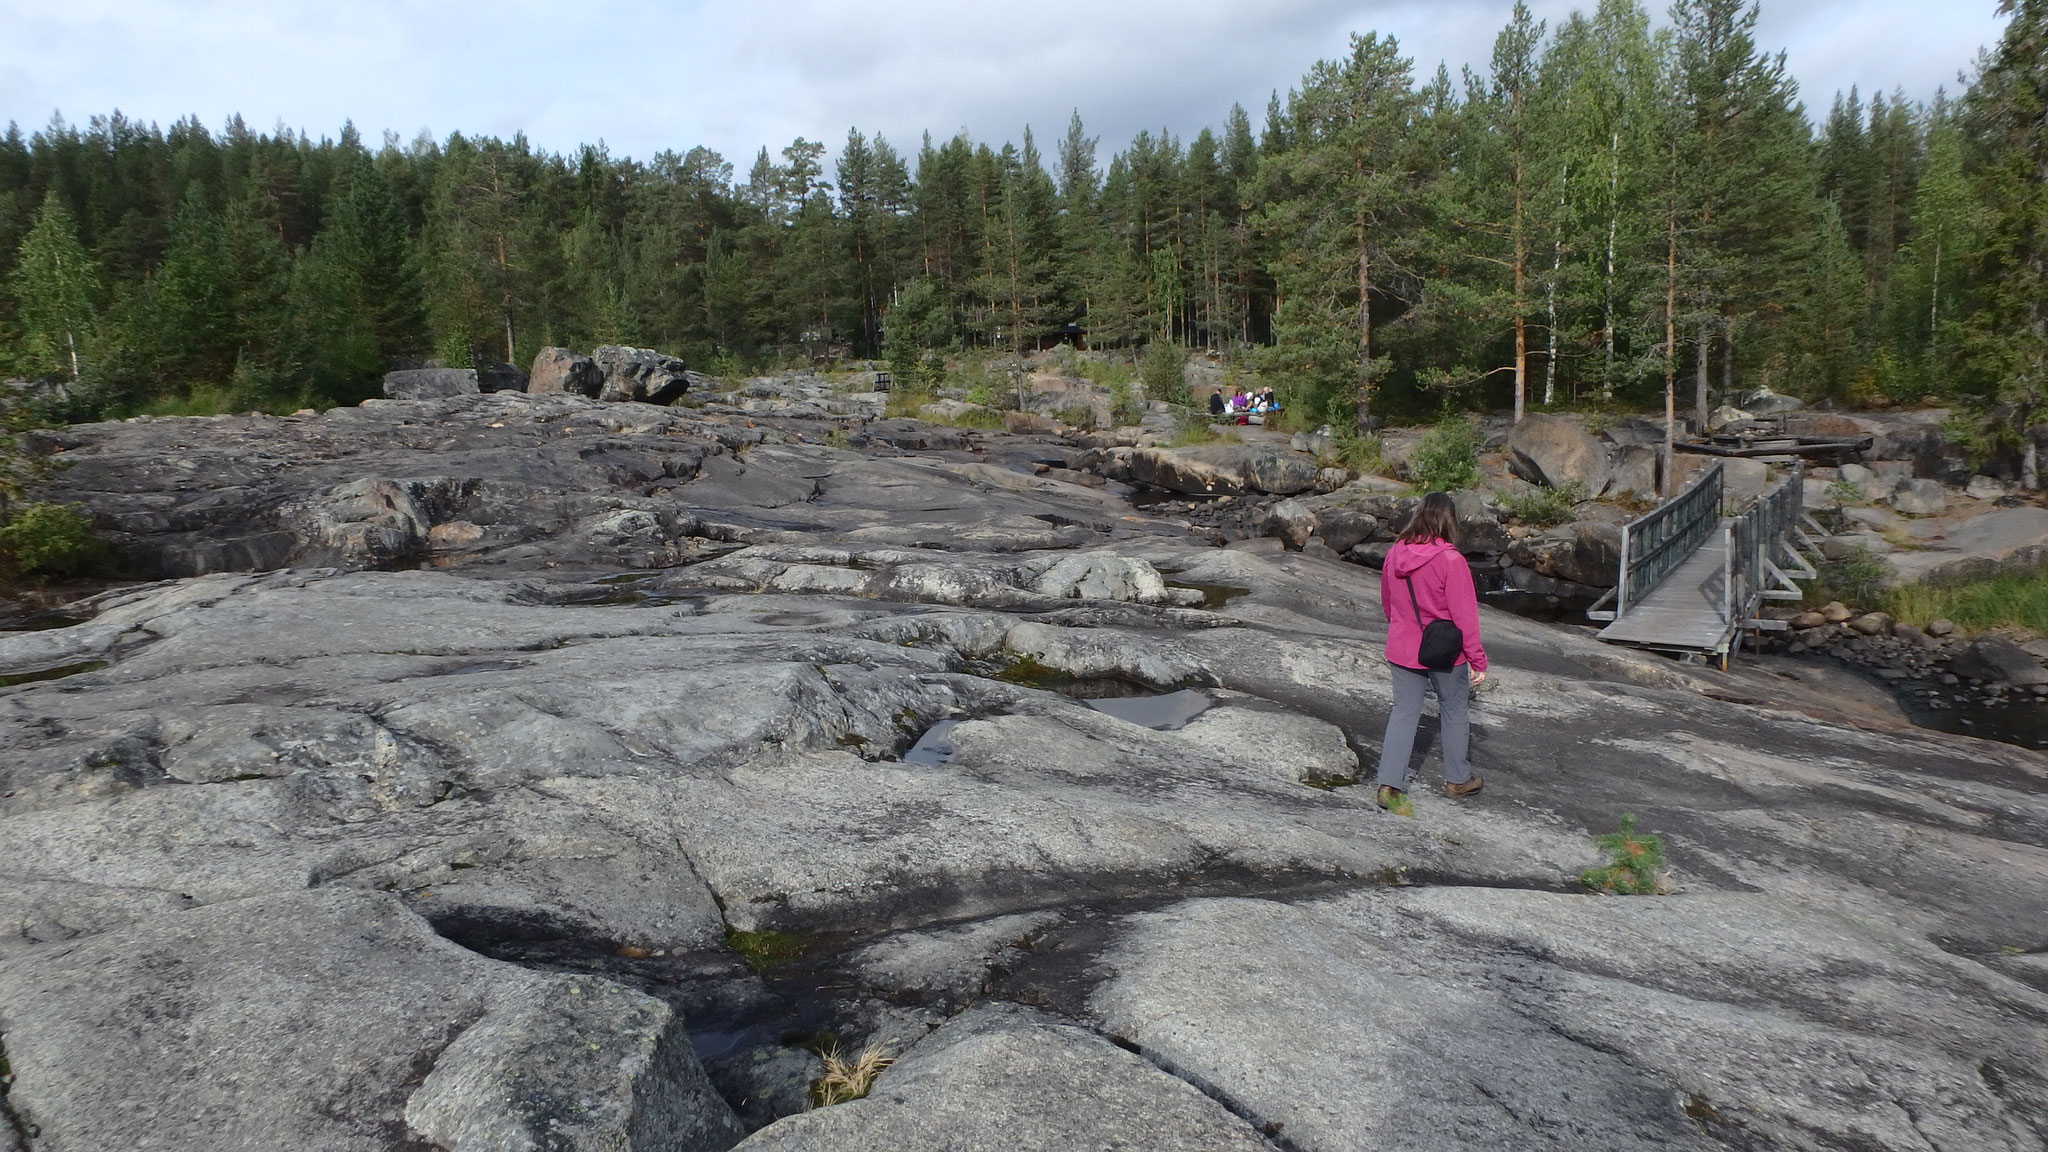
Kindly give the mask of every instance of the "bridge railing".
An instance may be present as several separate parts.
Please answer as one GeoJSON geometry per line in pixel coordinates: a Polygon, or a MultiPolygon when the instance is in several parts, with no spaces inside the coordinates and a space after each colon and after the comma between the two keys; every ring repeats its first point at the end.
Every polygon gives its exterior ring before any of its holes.
{"type": "Polygon", "coordinates": [[[1646,597],[1706,541],[1718,525],[1724,494],[1724,469],[1717,460],[1695,478],[1680,495],[1622,527],[1620,566],[1612,613],[1589,610],[1588,615],[1596,619],[1619,619],[1634,604],[1646,597]]]}
{"type": "Polygon", "coordinates": [[[1803,516],[1804,464],[1795,462],[1775,485],[1762,493],[1751,507],[1727,524],[1721,616],[1735,626],[1742,627],[1755,619],[1762,600],[1774,594],[1774,577],[1780,577],[1776,559],[1782,549],[1788,549],[1803,516]]]}

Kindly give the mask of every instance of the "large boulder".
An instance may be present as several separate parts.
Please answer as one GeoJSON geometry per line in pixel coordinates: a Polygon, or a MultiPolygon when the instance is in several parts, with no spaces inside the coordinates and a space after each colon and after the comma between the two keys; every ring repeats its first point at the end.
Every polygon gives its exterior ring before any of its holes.
{"type": "Polygon", "coordinates": [[[528,375],[514,365],[505,362],[491,361],[482,363],[477,368],[478,385],[481,392],[525,392],[528,387],[528,375]]]}
{"type": "Polygon", "coordinates": [[[525,391],[533,394],[568,393],[596,398],[603,388],[605,373],[591,358],[565,348],[546,347],[536,356],[525,391]]]}
{"type": "Polygon", "coordinates": [[[1928,479],[1910,479],[1900,483],[1890,496],[1890,502],[1893,508],[1903,514],[1911,516],[1936,516],[1947,510],[1948,502],[1946,491],[1939,481],[1928,479]]]}
{"type": "Polygon", "coordinates": [[[1575,420],[1566,417],[1544,414],[1529,414],[1509,432],[1507,443],[1510,470],[1528,482],[1559,488],[1573,483],[1582,486],[1589,495],[1597,496],[1608,489],[1613,465],[1610,449],[1575,420]]]}
{"type": "Polygon", "coordinates": [[[634,401],[656,404],[670,404],[688,392],[692,382],[685,363],[654,350],[604,344],[593,351],[592,358],[605,375],[598,399],[615,402],[634,401]]]}
{"type": "Polygon", "coordinates": [[[2016,643],[2000,637],[1989,637],[1975,642],[1952,660],[1951,669],[1958,676],[2028,687],[2048,682],[2048,670],[2016,643]]]}
{"type": "Polygon", "coordinates": [[[1514,542],[1506,552],[1511,563],[1546,576],[1596,588],[1612,588],[1618,580],[1621,530],[1615,525],[1592,522],[1580,522],[1551,529],[1514,542]]]}
{"type": "Polygon", "coordinates": [[[404,400],[425,400],[475,394],[481,391],[476,371],[471,369],[431,368],[395,371],[384,377],[383,390],[386,398],[404,400]]]}
{"type": "Polygon", "coordinates": [[[1484,494],[1474,490],[1461,490],[1452,493],[1457,522],[1460,550],[1468,555],[1476,555],[1502,552],[1508,548],[1510,541],[1505,528],[1484,494]]]}
{"type": "Polygon", "coordinates": [[[1659,448],[1648,445],[1632,444],[1618,449],[1615,455],[1615,462],[1607,493],[1613,496],[1632,495],[1640,499],[1655,499],[1658,494],[1658,470],[1659,448]]]}
{"type": "Polygon", "coordinates": [[[1241,494],[1249,492],[1291,495],[1315,489],[1320,469],[1313,458],[1267,445],[1225,443],[1182,448],[1141,448],[1132,450],[1128,459],[1128,478],[1153,486],[1190,494],[1241,494]]]}

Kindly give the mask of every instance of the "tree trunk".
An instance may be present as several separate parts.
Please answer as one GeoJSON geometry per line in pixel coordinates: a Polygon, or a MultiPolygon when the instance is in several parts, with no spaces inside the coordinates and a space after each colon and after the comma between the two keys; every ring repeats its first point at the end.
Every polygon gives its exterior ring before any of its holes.
{"type": "Polygon", "coordinates": [[[1601,393],[1603,401],[1612,401],[1615,363],[1615,313],[1614,286],[1619,210],[1618,191],[1618,131],[1611,133],[1610,156],[1610,213],[1603,286],[1604,329],[1603,333],[1605,356],[1601,393]]]}
{"type": "Polygon", "coordinates": [[[1735,329],[1733,315],[1724,318],[1722,341],[1723,358],[1721,368],[1721,383],[1723,403],[1739,406],[1735,404],[1733,384],[1735,357],[1735,345],[1733,335],[1735,329]]]}
{"type": "Polygon", "coordinates": [[[1675,328],[1677,276],[1676,218],[1675,208],[1667,220],[1667,290],[1665,306],[1666,361],[1665,372],[1665,430],[1662,467],[1663,492],[1666,499],[1675,494],[1675,376],[1676,332],[1675,328]]]}
{"type": "Polygon", "coordinates": [[[1370,431],[1373,378],[1373,365],[1371,337],[1370,294],[1372,285],[1370,259],[1367,243],[1368,221],[1366,213],[1362,209],[1357,213],[1355,224],[1358,259],[1357,280],[1358,293],[1359,363],[1354,416],[1355,428],[1360,435],[1367,435],[1370,431]]]}
{"type": "Polygon", "coordinates": [[[1522,163],[1519,154],[1516,159],[1513,232],[1514,237],[1513,272],[1513,297],[1515,345],[1513,422],[1519,424],[1525,414],[1527,366],[1525,287],[1527,257],[1524,230],[1524,204],[1522,163]]]}
{"type": "Polygon", "coordinates": [[[80,369],[75,332],[67,326],[65,334],[72,383],[78,383],[80,379],[80,369]]]}
{"type": "Polygon", "coordinates": [[[1709,355],[1711,350],[1712,334],[1709,321],[1701,320],[1695,376],[1695,416],[1698,432],[1704,436],[1708,428],[1709,414],[1709,355]]]}

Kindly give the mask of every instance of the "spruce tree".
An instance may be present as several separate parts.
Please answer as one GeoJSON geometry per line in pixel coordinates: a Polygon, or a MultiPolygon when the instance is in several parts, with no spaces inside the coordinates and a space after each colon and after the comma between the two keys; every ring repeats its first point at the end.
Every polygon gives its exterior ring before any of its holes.
{"type": "Polygon", "coordinates": [[[98,270],[78,238],[76,220],[55,191],[47,194],[17,252],[9,282],[15,299],[18,330],[17,369],[79,383],[82,375],[82,345],[94,324],[94,303],[98,288],[98,270]]]}

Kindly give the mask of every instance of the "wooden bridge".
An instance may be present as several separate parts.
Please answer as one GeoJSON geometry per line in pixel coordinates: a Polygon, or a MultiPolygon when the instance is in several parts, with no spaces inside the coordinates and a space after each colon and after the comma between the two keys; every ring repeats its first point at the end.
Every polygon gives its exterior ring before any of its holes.
{"type": "Polygon", "coordinates": [[[1610,623],[1598,635],[1603,641],[1665,651],[1718,657],[1723,668],[1745,629],[1780,630],[1785,624],[1758,616],[1764,600],[1797,600],[1804,594],[1795,582],[1817,574],[1800,549],[1814,550],[1813,535],[1823,534],[1803,508],[1804,467],[1796,462],[1741,513],[1727,516],[1723,466],[1715,461],[1678,496],[1622,528],[1619,582],[1587,615],[1610,623]]]}

